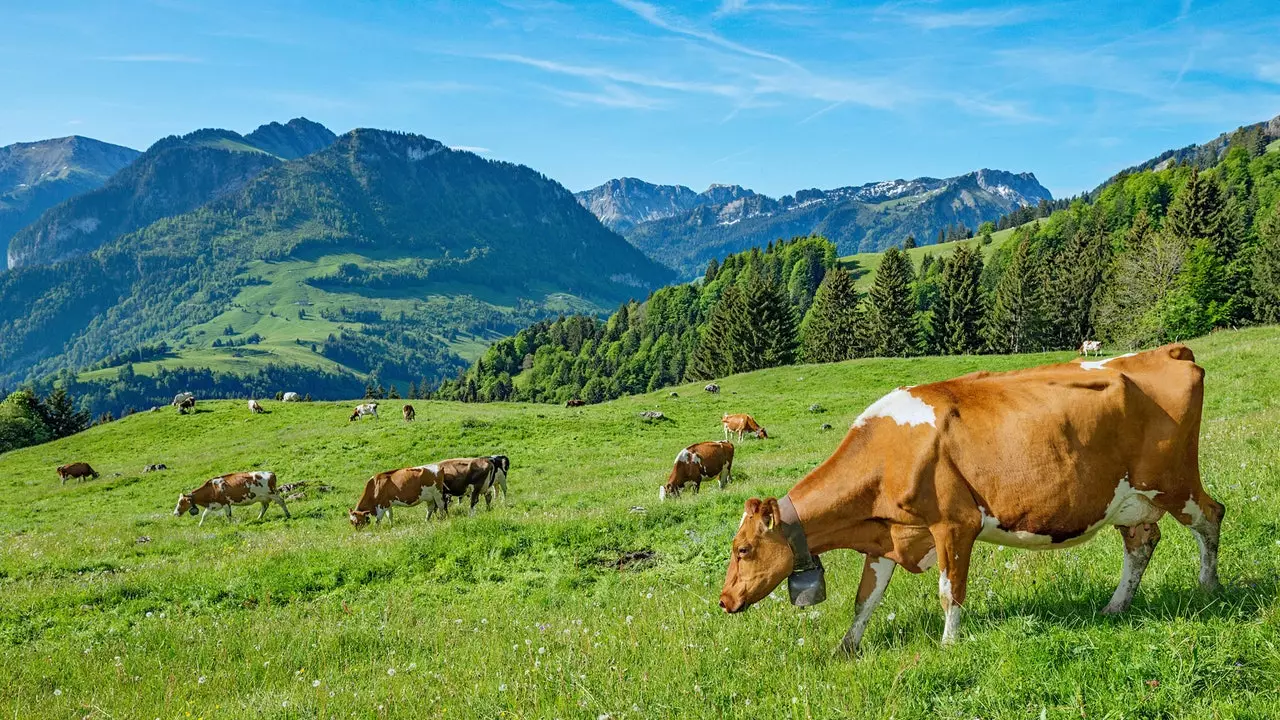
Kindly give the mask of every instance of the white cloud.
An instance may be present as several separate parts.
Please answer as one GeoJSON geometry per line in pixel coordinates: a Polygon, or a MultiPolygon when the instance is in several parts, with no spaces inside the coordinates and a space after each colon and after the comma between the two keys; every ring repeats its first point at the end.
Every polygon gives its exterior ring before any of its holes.
{"type": "Polygon", "coordinates": [[[973,9],[949,12],[945,11],[930,11],[915,7],[905,9],[896,8],[882,8],[878,13],[883,16],[890,16],[928,31],[934,30],[960,28],[973,29],[994,28],[1020,24],[1028,20],[1029,16],[1024,8],[990,9],[973,9]]]}
{"type": "Polygon", "coordinates": [[[605,83],[599,92],[566,90],[559,88],[543,87],[551,94],[565,104],[574,106],[589,104],[622,109],[653,109],[663,104],[662,100],[641,94],[616,84],[605,83]]]}
{"type": "Polygon", "coordinates": [[[648,75],[601,66],[589,66],[573,64],[513,54],[495,54],[479,56],[488,59],[525,65],[550,72],[569,76],[683,92],[733,97],[742,93],[741,89],[730,84],[722,83],[707,83],[669,80],[648,75]]]}
{"type": "Polygon", "coordinates": [[[753,0],[723,0],[715,13],[716,16],[726,16],[751,12],[791,13],[807,12],[813,9],[804,5],[787,3],[767,2],[757,2],[753,0]]]}
{"type": "Polygon", "coordinates": [[[1271,62],[1264,62],[1258,66],[1256,71],[1258,79],[1269,83],[1280,84],[1280,61],[1275,61],[1271,62]]]}
{"type": "Polygon", "coordinates": [[[769,60],[793,67],[800,67],[796,62],[782,56],[748,47],[725,38],[715,33],[699,29],[681,17],[667,13],[656,6],[642,0],[613,0],[616,4],[634,13],[653,26],[680,35],[697,39],[736,53],[761,59],[769,60]]]}

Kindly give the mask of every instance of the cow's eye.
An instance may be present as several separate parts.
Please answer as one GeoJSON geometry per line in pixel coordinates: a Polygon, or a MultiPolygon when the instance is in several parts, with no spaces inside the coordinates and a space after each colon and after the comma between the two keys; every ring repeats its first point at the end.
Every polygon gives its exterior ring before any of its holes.
{"type": "Polygon", "coordinates": [[[751,550],[750,546],[744,545],[738,549],[738,557],[745,557],[749,554],[751,550]]]}

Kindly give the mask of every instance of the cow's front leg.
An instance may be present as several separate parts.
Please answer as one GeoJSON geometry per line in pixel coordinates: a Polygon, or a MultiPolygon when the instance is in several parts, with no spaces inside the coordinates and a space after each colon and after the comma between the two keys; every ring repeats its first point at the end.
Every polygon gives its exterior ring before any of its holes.
{"type": "Polygon", "coordinates": [[[930,531],[934,538],[940,571],[939,594],[945,620],[942,644],[950,644],[957,640],[962,606],[967,594],[967,581],[973,545],[979,532],[977,528],[950,524],[931,527],[930,531]]]}
{"type": "Polygon", "coordinates": [[[228,504],[224,506],[224,510],[227,521],[230,522],[232,521],[232,505],[228,504]]]}
{"type": "Polygon", "coordinates": [[[281,508],[286,518],[287,519],[292,518],[286,504],[282,498],[276,495],[273,499],[281,508]]]}
{"type": "Polygon", "coordinates": [[[477,504],[478,504],[481,492],[480,486],[476,485],[472,492],[469,511],[469,515],[474,515],[477,504]]]}
{"type": "Polygon", "coordinates": [[[1157,545],[1160,539],[1160,531],[1157,523],[1147,523],[1127,527],[1117,526],[1117,530],[1121,533],[1124,545],[1124,554],[1122,577],[1109,603],[1100,613],[1104,614],[1114,614],[1122,612],[1128,608],[1157,545]]]}
{"type": "Polygon", "coordinates": [[[205,519],[211,510],[211,506],[206,506],[204,510],[201,514],[200,520],[198,524],[198,527],[202,526],[205,519]]]}
{"type": "Polygon", "coordinates": [[[870,618],[881,601],[897,564],[885,557],[874,558],[870,556],[866,556],[857,595],[855,607],[855,619],[839,645],[838,651],[848,655],[856,654],[870,618]]]}
{"type": "Polygon", "coordinates": [[[257,519],[259,522],[263,519],[268,508],[270,501],[269,499],[260,502],[260,513],[257,519]]]}

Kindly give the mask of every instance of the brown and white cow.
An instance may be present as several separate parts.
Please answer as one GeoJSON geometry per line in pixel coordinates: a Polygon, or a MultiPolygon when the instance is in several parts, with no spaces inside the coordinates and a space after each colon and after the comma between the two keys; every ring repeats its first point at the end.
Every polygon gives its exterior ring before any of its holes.
{"type": "Polygon", "coordinates": [[[586,405],[585,401],[580,399],[574,398],[566,402],[566,408],[582,407],[586,405]]]}
{"type": "Polygon", "coordinates": [[[508,497],[508,477],[510,466],[509,458],[504,455],[494,455],[487,458],[494,466],[494,473],[486,492],[487,506],[489,500],[498,494],[496,490],[500,490],[504,505],[508,497]]]}
{"type": "Polygon", "coordinates": [[[1091,353],[1095,355],[1100,355],[1102,345],[1100,341],[1094,340],[1084,340],[1079,349],[1081,355],[1087,356],[1091,353]]]}
{"type": "Polygon", "coordinates": [[[955,640],[966,595],[971,553],[976,540],[1029,549],[1057,549],[1083,543],[1108,525],[1118,527],[1125,549],[1122,579],[1103,613],[1119,613],[1128,607],[1160,537],[1157,521],[1167,513],[1192,530],[1200,545],[1200,584],[1208,589],[1216,588],[1219,527],[1225,510],[1201,486],[1198,451],[1204,374],[1187,347],[1177,344],[1142,353],[996,374],[976,373],[945,382],[894,390],[865,410],[832,456],[803,479],[782,499],[749,500],[732,545],[732,556],[719,604],[728,612],[738,612],[763,599],[788,575],[793,604],[811,604],[824,598],[820,554],[844,547],[866,555],[854,620],[840,647],[847,652],[856,652],[868,621],[898,565],[915,574],[937,564],[940,570],[939,592],[945,617],[944,643],[955,640]]]}
{"type": "Polygon", "coordinates": [[[406,422],[410,422],[416,420],[416,410],[411,404],[405,404],[402,408],[402,412],[403,418],[406,422]]]}
{"type": "Polygon", "coordinates": [[[177,403],[179,413],[184,415],[191,411],[193,411],[196,406],[196,398],[193,396],[188,396],[177,403]]]}
{"type": "Polygon", "coordinates": [[[668,497],[678,497],[685,486],[691,483],[695,486],[695,494],[699,493],[702,480],[718,476],[720,489],[724,489],[730,481],[734,452],[734,445],[726,441],[711,441],[693,444],[680,451],[676,457],[673,466],[666,483],[660,487],[658,495],[660,501],[664,501],[668,497]]]}
{"type": "Polygon", "coordinates": [[[258,401],[254,399],[250,399],[248,402],[248,407],[249,411],[253,414],[260,414],[265,412],[262,406],[258,401]]]}
{"type": "Polygon", "coordinates": [[[349,419],[351,421],[355,421],[365,417],[369,417],[378,418],[377,410],[378,404],[375,402],[359,404],[355,407],[349,419]]]}
{"type": "Polygon", "coordinates": [[[195,515],[199,512],[198,508],[204,508],[198,525],[202,525],[209,512],[223,509],[228,520],[232,518],[232,507],[257,503],[261,505],[259,521],[265,516],[269,503],[274,502],[280,506],[287,518],[291,517],[283,498],[277,493],[275,473],[268,471],[253,471],[232,473],[213,478],[191,492],[181,494],[174,512],[177,517],[185,513],[195,515]]]}
{"type": "Polygon", "coordinates": [[[97,479],[100,475],[89,464],[81,462],[77,462],[57,467],[56,471],[60,479],[62,484],[65,484],[68,478],[75,478],[80,481],[87,477],[91,477],[97,479]]]}
{"type": "Polygon", "coordinates": [[[761,439],[768,439],[767,432],[747,413],[729,414],[725,413],[722,418],[722,424],[725,440],[729,439],[730,435],[736,433],[738,442],[741,442],[745,434],[749,434],[761,439]]]}
{"type": "Polygon", "coordinates": [[[359,528],[367,524],[370,514],[375,518],[375,522],[379,524],[384,515],[388,517],[389,523],[393,523],[392,510],[395,506],[414,506],[421,502],[426,502],[428,520],[436,511],[445,512],[444,485],[441,469],[437,464],[399,469],[376,474],[368,480],[355,508],[349,511],[349,519],[354,527],[359,528]]]}

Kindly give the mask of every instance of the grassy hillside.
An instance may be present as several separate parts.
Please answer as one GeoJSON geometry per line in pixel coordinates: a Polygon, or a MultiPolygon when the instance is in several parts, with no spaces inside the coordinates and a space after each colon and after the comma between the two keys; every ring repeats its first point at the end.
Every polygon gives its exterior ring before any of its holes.
{"type": "Polygon", "coordinates": [[[1097,616],[1120,577],[1121,543],[1111,530],[1081,548],[1045,554],[978,546],[961,642],[943,651],[936,574],[898,574],[868,632],[862,659],[833,659],[829,654],[851,621],[861,559],[850,551],[828,556],[829,601],[803,612],[785,603],[786,590],[740,617],[725,617],[716,607],[729,545],[746,497],[784,492],[833,450],[856,413],[894,386],[937,380],[977,369],[1005,369],[1064,359],[1070,354],[855,361],[837,365],[788,367],[724,379],[716,397],[692,385],[575,410],[549,406],[416,402],[419,422],[345,420],[350,404],[267,404],[270,414],[251,417],[240,402],[202,403],[195,416],[145,412],[57,442],[0,456],[0,716],[11,717],[708,717],[1047,718],[1112,717],[1277,717],[1280,527],[1274,509],[1280,501],[1280,327],[1214,334],[1191,344],[1208,373],[1202,453],[1206,487],[1228,507],[1221,554],[1224,591],[1211,597],[1196,590],[1196,548],[1190,534],[1171,520],[1131,612],[1119,618],[1097,616]],[[445,457],[496,452],[512,456],[511,503],[488,512],[426,523],[422,508],[400,509],[396,526],[353,532],[344,514],[371,473],[445,457]],[[658,505],[655,492],[680,447],[718,436],[721,412],[750,410],[776,437],[741,444],[731,487],[658,505]],[[171,516],[177,494],[216,472],[272,468],[283,482],[309,481],[307,497],[290,503],[293,521],[272,509],[260,524],[253,508],[236,509],[234,522],[171,516]],[[61,487],[52,468],[71,460],[92,462],[103,478],[61,487]],[[671,420],[647,425],[636,413],[657,408],[671,420]],[[172,470],[142,475],[142,466],[160,461],[172,470]]]}
{"type": "MultiPolygon", "coordinates": [[[[858,253],[841,258],[841,263],[855,275],[857,289],[863,293],[869,290],[874,279],[884,253],[858,253]]],[[[924,255],[933,255],[938,258],[949,257],[961,243],[952,242],[939,245],[921,246],[905,251],[917,268],[924,255]]],[[[966,241],[982,249],[984,257],[988,257],[1008,240],[1018,228],[1014,227],[992,233],[992,243],[983,246],[978,238],[966,241]]]]}

